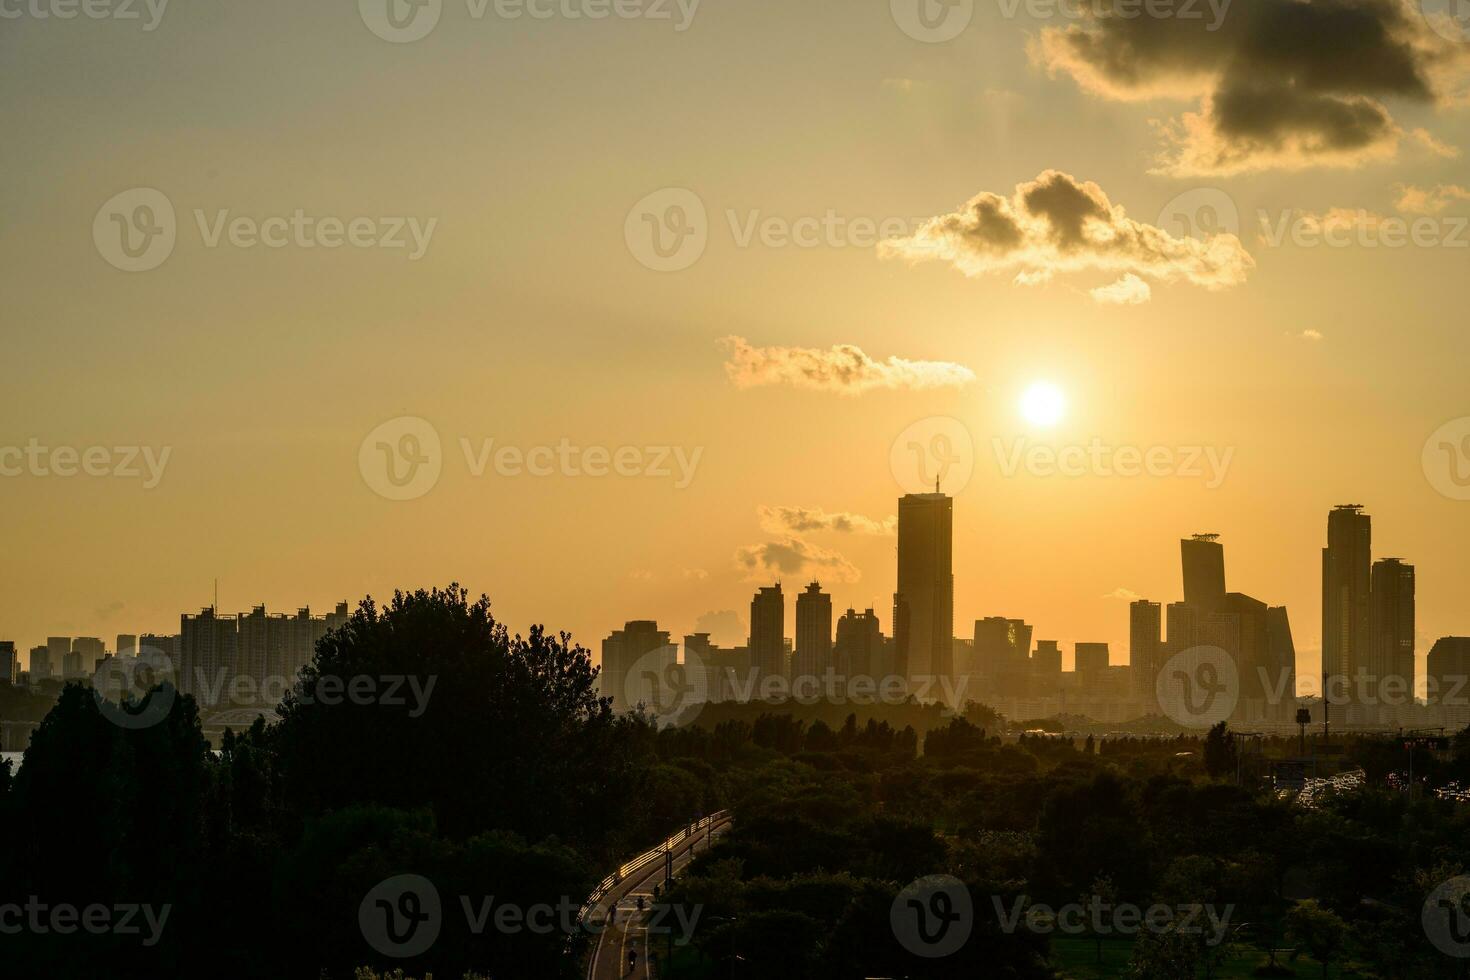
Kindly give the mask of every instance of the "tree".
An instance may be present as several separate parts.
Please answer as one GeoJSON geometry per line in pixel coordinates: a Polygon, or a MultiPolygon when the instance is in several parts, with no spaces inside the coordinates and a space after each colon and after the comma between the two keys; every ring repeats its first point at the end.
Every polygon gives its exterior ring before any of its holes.
{"type": "MultiPolygon", "coordinates": [[[[1081,897],[1080,904],[1085,908],[1091,910],[1094,902],[1103,910],[1112,910],[1118,900],[1117,890],[1111,879],[1105,876],[1099,876],[1094,879],[1088,892],[1081,897]]],[[[1104,932],[1095,928],[1094,935],[1097,964],[1102,964],[1102,947],[1104,932]]],[[[1089,921],[1097,921],[1090,917],[1089,921]]]]}
{"type": "Polygon", "coordinates": [[[1237,771],[1239,755],[1234,735],[1228,731],[1227,723],[1222,721],[1209,730],[1204,747],[1204,764],[1209,775],[1213,778],[1232,775],[1237,771]]]}
{"type": "Polygon", "coordinates": [[[1322,907],[1312,898],[1298,903],[1287,915],[1287,927],[1288,935],[1303,945],[1320,964],[1324,980],[1328,979],[1330,963],[1337,958],[1347,938],[1347,927],[1341,918],[1329,909],[1322,907]]]}

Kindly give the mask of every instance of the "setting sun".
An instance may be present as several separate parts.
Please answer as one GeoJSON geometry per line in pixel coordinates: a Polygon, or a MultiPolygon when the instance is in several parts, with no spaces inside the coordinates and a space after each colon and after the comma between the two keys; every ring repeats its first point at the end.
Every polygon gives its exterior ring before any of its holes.
{"type": "Polygon", "coordinates": [[[1030,423],[1037,426],[1048,427],[1054,426],[1064,417],[1067,406],[1066,396],[1057,386],[1048,382],[1036,382],[1026,389],[1021,398],[1020,407],[1022,416],[1030,423]]]}

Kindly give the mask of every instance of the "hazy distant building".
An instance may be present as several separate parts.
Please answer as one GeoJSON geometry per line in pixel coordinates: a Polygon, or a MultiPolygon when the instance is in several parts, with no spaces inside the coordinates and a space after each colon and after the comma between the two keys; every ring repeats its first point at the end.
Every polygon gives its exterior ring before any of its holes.
{"type": "Polygon", "coordinates": [[[1104,642],[1077,642],[1074,647],[1074,668],[1079,674],[1106,671],[1110,661],[1109,645],[1104,642]]]}
{"type": "Polygon", "coordinates": [[[945,494],[909,494],[899,500],[897,591],[894,598],[894,631],[901,674],[908,680],[911,691],[924,687],[938,691],[937,678],[953,678],[953,568],[952,564],[953,500],[945,494]]]}
{"type": "Polygon", "coordinates": [[[14,641],[0,641],[0,684],[9,685],[14,685],[18,682],[20,671],[20,664],[14,641]]]}
{"type": "Polygon", "coordinates": [[[1452,709],[1458,709],[1458,713],[1448,716],[1463,718],[1466,711],[1470,709],[1470,637],[1445,636],[1435,641],[1427,657],[1426,670],[1426,683],[1427,699],[1430,704],[1452,709]]]}
{"type": "Polygon", "coordinates": [[[131,634],[116,634],[115,652],[117,656],[135,656],[138,648],[138,639],[137,635],[131,634]]]}
{"type": "Polygon", "coordinates": [[[78,637],[73,640],[72,647],[72,652],[75,656],[76,676],[90,675],[95,672],[106,654],[105,643],[98,637],[78,637]]]}
{"type": "Polygon", "coordinates": [[[47,645],[49,661],[48,675],[57,678],[64,676],[64,660],[71,651],[71,637],[47,637],[47,645]]]}
{"type": "Polygon", "coordinates": [[[860,614],[850,607],[837,622],[834,652],[835,665],[838,676],[848,681],[856,677],[881,678],[890,672],[885,662],[885,641],[877,614],[870,608],[860,614]]]}
{"type": "Polygon", "coordinates": [[[1060,688],[1062,669],[1062,654],[1058,642],[1053,640],[1038,640],[1031,660],[1033,685],[1035,689],[1032,695],[1051,696],[1056,694],[1060,688]]]}
{"type": "Polygon", "coordinates": [[[143,634],[139,637],[138,650],[138,657],[157,659],[159,654],[166,658],[172,670],[176,673],[178,662],[178,646],[179,636],[175,634],[143,634]]]}
{"type": "Polygon", "coordinates": [[[1323,672],[1344,679],[1336,682],[1345,692],[1359,670],[1370,671],[1371,626],[1370,595],[1371,518],[1362,512],[1361,505],[1341,505],[1330,511],[1328,522],[1328,543],[1322,554],[1322,652],[1323,672]]]}
{"type": "Polygon", "coordinates": [[[754,692],[751,688],[749,648],[745,646],[726,648],[711,643],[709,632],[684,635],[684,666],[689,675],[688,682],[710,702],[724,702],[741,700],[754,692]],[[702,671],[702,681],[694,676],[694,671],[702,671]]]}
{"type": "Polygon", "coordinates": [[[602,696],[612,698],[614,710],[620,712],[632,710],[641,702],[653,712],[659,702],[660,684],[671,679],[668,670],[676,663],[677,651],[670,642],[670,633],[658,629],[656,621],[628,621],[622,630],[613,631],[602,643],[602,668],[600,679],[602,696]]]}
{"type": "Polygon", "coordinates": [[[31,648],[29,652],[29,670],[28,674],[30,682],[35,683],[50,679],[52,675],[49,645],[39,645],[31,648]]]}
{"type": "Polygon", "coordinates": [[[796,629],[793,679],[804,677],[823,678],[832,664],[832,603],[830,595],[822,591],[819,583],[814,581],[796,599],[796,629]]]}
{"type": "Polygon", "coordinates": [[[1156,691],[1157,677],[1163,665],[1162,655],[1162,608],[1159,603],[1141,599],[1130,604],[1130,630],[1129,663],[1133,697],[1141,703],[1145,713],[1153,713],[1157,710],[1156,691]]]}
{"type": "Polygon", "coordinates": [[[770,677],[785,678],[787,674],[784,628],[784,597],[781,587],[779,583],[773,586],[760,588],[753,598],[750,607],[750,627],[749,650],[757,684],[756,696],[759,697],[760,687],[770,677]]]}
{"type": "Polygon", "coordinates": [[[1386,558],[1372,564],[1370,600],[1371,653],[1368,688],[1381,706],[1390,709],[1414,702],[1415,661],[1415,568],[1395,558],[1386,558]]]}
{"type": "Polygon", "coordinates": [[[218,616],[214,607],[204,607],[198,615],[181,614],[176,668],[179,679],[179,690],[194,697],[201,707],[212,708],[226,702],[235,675],[239,668],[238,643],[238,623],[234,616],[218,616]]]}
{"type": "Polygon", "coordinates": [[[1198,534],[1181,541],[1181,552],[1184,587],[1184,602],[1196,608],[1214,612],[1222,607],[1226,593],[1223,546],[1218,542],[1218,534],[1198,534]]]}
{"type": "Polygon", "coordinates": [[[1029,694],[1031,666],[1028,660],[1033,628],[1022,620],[1002,617],[988,617],[975,621],[973,646],[979,677],[979,692],[999,698],[1009,699],[1025,697],[1029,694]]]}

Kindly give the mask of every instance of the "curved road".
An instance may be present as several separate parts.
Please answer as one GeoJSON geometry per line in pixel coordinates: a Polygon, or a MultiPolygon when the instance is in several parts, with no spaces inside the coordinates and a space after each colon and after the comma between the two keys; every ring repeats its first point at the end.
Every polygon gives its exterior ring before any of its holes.
{"type": "MultiPolygon", "coordinates": [[[[611,921],[600,935],[589,959],[587,980],[656,980],[657,975],[650,972],[649,916],[652,908],[654,887],[663,883],[667,860],[660,856],[637,868],[621,883],[612,887],[598,903],[598,907],[612,909],[611,921]],[[637,952],[636,964],[632,970],[627,969],[629,951],[637,952]],[[646,910],[639,912],[637,902],[641,896],[646,910]]],[[[711,817],[711,822],[677,844],[674,851],[673,870],[676,875],[691,861],[696,853],[701,853],[729,829],[730,816],[711,817]]],[[[676,940],[682,928],[679,919],[671,914],[660,926],[673,931],[676,940]]],[[[665,944],[656,937],[652,951],[663,958],[665,944]]]]}

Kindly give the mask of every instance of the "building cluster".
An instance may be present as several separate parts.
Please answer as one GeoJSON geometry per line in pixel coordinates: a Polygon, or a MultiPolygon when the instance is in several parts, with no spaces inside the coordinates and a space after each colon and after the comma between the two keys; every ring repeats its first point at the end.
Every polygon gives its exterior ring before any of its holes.
{"type": "Polygon", "coordinates": [[[342,602],[330,613],[319,617],[304,606],[294,614],[269,614],[263,604],[239,615],[218,615],[214,607],[206,607],[197,614],[181,614],[178,634],[117,634],[113,651],[108,651],[102,639],[93,637],[49,637],[46,644],[30,649],[29,671],[21,670],[13,641],[0,641],[0,682],[35,685],[45,681],[88,680],[103,672],[114,657],[137,657],[173,679],[180,692],[191,694],[205,709],[242,701],[254,703],[272,702],[292,684],[299,670],[311,661],[317,642],[331,630],[346,624],[349,604],[342,602]]]}
{"type": "MultiPolygon", "coordinates": [[[[1018,720],[1071,713],[1117,723],[1150,715],[1189,715],[1175,700],[1191,696],[1190,683],[1224,683],[1204,661],[1224,655],[1228,660],[1233,724],[1263,727],[1290,726],[1298,720],[1296,651],[1287,609],[1226,588],[1224,548],[1216,534],[1197,534],[1181,540],[1183,599],[1165,604],[1144,598],[1130,603],[1128,664],[1113,664],[1107,642],[1075,643],[1072,670],[1063,670],[1063,651],[1055,640],[1035,639],[1033,626],[1020,619],[996,615],[975,621],[972,637],[955,637],[951,497],[938,493],[903,496],[898,505],[897,581],[888,635],[874,610],[846,610],[834,623],[832,598],[815,581],[796,595],[793,634],[786,630],[786,597],[780,583],[758,589],[751,602],[749,638],[744,646],[719,647],[704,633],[683,636],[683,651],[655,621],[633,621],[602,641],[602,692],[621,710],[693,697],[713,702],[818,698],[858,699],[853,692],[961,704],[978,700],[1018,720]],[[1180,673],[1190,681],[1170,683],[1180,673]],[[678,686],[667,679],[682,673],[678,686]]],[[[1470,638],[1446,637],[1436,642],[1428,657],[1429,704],[1415,703],[1414,567],[1394,558],[1370,561],[1370,519],[1355,505],[1332,510],[1323,557],[1324,674],[1332,722],[1363,726],[1470,723],[1470,706],[1456,715],[1445,695],[1452,691],[1470,705],[1470,638]]]]}

